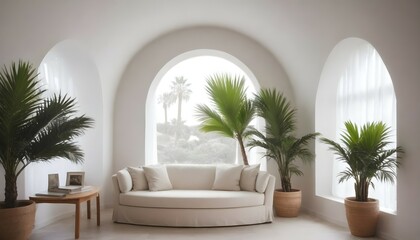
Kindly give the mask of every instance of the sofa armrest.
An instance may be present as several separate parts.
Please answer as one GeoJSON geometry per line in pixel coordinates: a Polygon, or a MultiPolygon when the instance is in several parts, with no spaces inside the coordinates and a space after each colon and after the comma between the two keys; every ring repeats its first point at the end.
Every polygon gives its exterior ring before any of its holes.
{"type": "Polygon", "coordinates": [[[264,191],[265,196],[264,203],[266,210],[267,217],[270,221],[271,223],[273,220],[273,215],[274,217],[273,210],[273,205],[275,186],[275,182],[276,178],[274,176],[270,175],[269,174],[269,179],[265,192],[264,191]]]}
{"type": "Polygon", "coordinates": [[[114,205],[119,203],[119,194],[121,193],[118,182],[117,174],[113,174],[115,175],[112,175],[113,191],[114,203],[114,205]]]}
{"type": "Polygon", "coordinates": [[[265,195],[265,203],[271,203],[266,201],[270,201],[272,202],[274,197],[275,183],[275,177],[271,175],[270,174],[267,186],[264,193],[265,195]]]}

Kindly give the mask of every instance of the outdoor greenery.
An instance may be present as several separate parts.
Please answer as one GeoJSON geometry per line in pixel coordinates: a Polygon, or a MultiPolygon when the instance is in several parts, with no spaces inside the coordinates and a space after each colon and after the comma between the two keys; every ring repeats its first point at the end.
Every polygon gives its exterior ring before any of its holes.
{"type": "Polygon", "coordinates": [[[76,116],[76,103],[75,99],[58,94],[51,97],[44,97],[45,93],[36,74],[36,69],[31,64],[21,61],[17,64],[12,63],[10,68],[4,67],[0,73],[0,163],[5,171],[5,202],[3,207],[12,208],[17,206],[17,178],[28,165],[35,162],[47,162],[58,158],[67,159],[75,163],[79,163],[83,161],[84,154],[74,140],[78,136],[82,135],[86,129],[93,126],[93,120],[85,116],[76,116]]]}
{"type": "Polygon", "coordinates": [[[172,83],[172,91],[159,96],[159,101],[165,112],[165,123],[157,125],[157,143],[159,163],[234,163],[236,148],[235,139],[239,145],[244,165],[249,165],[244,142],[248,141],[250,147],[261,147],[266,150],[266,156],[277,162],[282,184],[283,191],[292,191],[291,176],[303,174],[296,163],[297,158],[307,162],[312,158],[312,154],[306,146],[310,140],[316,137],[317,133],[308,134],[300,138],[295,137],[296,122],[295,117],[296,110],[292,108],[284,96],[274,89],[261,90],[254,100],[248,99],[246,92],[245,81],[243,77],[226,74],[216,74],[207,78],[206,90],[210,100],[210,105],[199,104],[196,108],[198,118],[200,122],[200,126],[187,126],[181,120],[179,111],[180,107],[179,102],[188,101],[188,97],[191,92],[189,82],[183,77],[177,77],[172,83]],[[264,134],[249,125],[256,115],[262,118],[266,121],[264,134]],[[178,101],[178,118],[168,122],[167,117],[167,108],[178,101]]]}
{"type": "Polygon", "coordinates": [[[179,128],[174,120],[174,122],[167,125],[161,124],[156,125],[158,134],[157,139],[157,147],[159,163],[165,164],[168,163],[195,163],[199,164],[222,163],[234,163],[236,144],[234,140],[221,136],[217,134],[207,133],[200,131],[198,126],[190,126],[182,125],[182,126],[179,132],[179,139],[175,139],[175,133],[179,128]]]}
{"type": "Polygon", "coordinates": [[[265,120],[265,133],[255,130],[251,132],[255,137],[249,141],[249,146],[256,147],[260,147],[266,150],[265,156],[276,161],[281,179],[282,191],[287,192],[292,191],[291,178],[294,175],[303,175],[303,173],[295,163],[298,158],[306,162],[312,159],[312,154],[306,146],[310,140],[316,137],[319,133],[314,133],[308,134],[300,138],[295,137],[296,123],[295,115],[296,111],[282,94],[275,89],[262,89],[255,97],[254,101],[257,115],[265,120]]]}
{"type": "Polygon", "coordinates": [[[356,200],[364,202],[368,201],[369,190],[369,186],[374,187],[371,179],[376,179],[384,182],[388,181],[393,183],[396,175],[396,169],[399,165],[398,154],[403,152],[402,147],[390,148],[388,140],[390,136],[390,128],[381,122],[377,122],[367,123],[360,127],[348,120],[345,124],[345,131],[342,132],[340,141],[342,142],[342,145],[334,141],[327,138],[321,138],[321,141],[329,145],[329,149],[337,155],[339,160],[347,164],[347,168],[343,171],[339,173],[339,183],[350,179],[354,179],[355,183],[354,185],[356,200]]]}
{"type": "Polygon", "coordinates": [[[215,132],[220,134],[223,136],[236,139],[239,144],[244,165],[249,165],[245,149],[244,140],[249,134],[249,125],[255,114],[254,106],[252,100],[248,99],[246,95],[245,81],[243,77],[235,76],[231,76],[227,74],[216,74],[207,78],[207,84],[206,89],[211,101],[211,105],[209,106],[201,104],[197,106],[197,115],[200,121],[201,121],[200,130],[204,132],[215,132]]]}
{"type": "Polygon", "coordinates": [[[174,81],[171,84],[172,93],[176,98],[178,103],[178,107],[177,124],[181,126],[182,120],[182,102],[184,101],[188,101],[192,92],[189,87],[190,87],[190,83],[187,82],[187,79],[182,76],[178,77],[176,77],[174,81]]]}
{"type": "Polygon", "coordinates": [[[162,105],[165,119],[163,124],[157,123],[157,147],[158,161],[163,164],[168,163],[195,163],[199,164],[214,163],[233,163],[235,159],[235,141],[232,139],[228,139],[216,134],[207,134],[199,130],[199,126],[188,126],[182,121],[181,114],[183,103],[188,102],[191,94],[191,85],[186,78],[182,76],[177,76],[171,83],[171,91],[163,93],[158,97],[158,103],[162,105]],[[168,120],[168,109],[177,102],[177,119],[168,120]]]}
{"type": "Polygon", "coordinates": [[[172,92],[166,92],[159,96],[158,101],[159,104],[162,104],[162,106],[164,110],[164,122],[167,126],[168,122],[168,109],[171,105],[175,103],[177,98],[172,92]]]}

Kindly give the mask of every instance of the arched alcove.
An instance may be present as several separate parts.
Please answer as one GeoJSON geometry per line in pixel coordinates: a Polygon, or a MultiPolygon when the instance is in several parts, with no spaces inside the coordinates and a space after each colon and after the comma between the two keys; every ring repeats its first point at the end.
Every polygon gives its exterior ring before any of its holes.
{"type": "MultiPolygon", "coordinates": [[[[114,112],[114,171],[130,166],[144,165],[150,156],[146,155],[146,148],[150,148],[152,140],[145,136],[150,129],[146,125],[147,119],[146,114],[149,89],[153,89],[154,79],[159,78],[158,74],[165,67],[167,70],[178,62],[191,56],[190,54],[201,54],[200,50],[208,50],[214,54],[225,58],[233,62],[243,69],[249,69],[248,75],[254,75],[258,81],[261,88],[275,87],[286,94],[287,98],[293,101],[293,91],[286,73],[281,65],[271,53],[257,42],[249,37],[234,31],[227,29],[215,27],[202,26],[173,31],[154,40],[142,48],[132,59],[128,65],[121,79],[115,99],[114,112]]],[[[278,174],[276,168],[273,166],[273,174],[278,174]]]]}
{"type": "MultiPolygon", "coordinates": [[[[380,121],[385,122],[391,129],[391,142],[396,143],[396,99],[392,81],[384,62],[372,44],[362,39],[356,38],[347,38],[338,43],[331,52],[324,66],[318,87],[316,102],[315,128],[317,132],[321,132],[325,137],[339,141],[340,135],[344,128],[343,123],[349,120],[360,125],[367,122],[380,121]]],[[[354,189],[351,180],[338,185],[338,173],[344,170],[345,165],[337,160],[326,144],[316,142],[316,195],[342,202],[344,197],[354,196],[354,189]]],[[[369,196],[380,200],[381,210],[394,213],[396,209],[396,186],[389,183],[375,182],[376,188],[370,190],[369,196]]]]}
{"type": "MultiPolygon", "coordinates": [[[[78,142],[85,154],[85,160],[83,164],[77,165],[61,159],[54,160],[48,163],[37,163],[29,165],[25,171],[25,196],[33,195],[37,192],[47,191],[49,173],[59,173],[60,185],[66,185],[66,173],[72,171],[85,171],[85,184],[89,185],[102,186],[102,166],[102,93],[100,80],[96,65],[83,46],[78,42],[71,40],[67,40],[59,43],[49,50],[38,67],[39,77],[44,88],[46,88],[48,93],[52,92],[66,94],[77,99],[78,114],[85,114],[95,120],[94,127],[87,130],[85,134],[77,139],[78,142]]],[[[73,207],[69,206],[60,206],[55,205],[43,205],[38,207],[36,218],[37,228],[49,223],[60,216],[67,215],[73,211],[73,207]]]]}

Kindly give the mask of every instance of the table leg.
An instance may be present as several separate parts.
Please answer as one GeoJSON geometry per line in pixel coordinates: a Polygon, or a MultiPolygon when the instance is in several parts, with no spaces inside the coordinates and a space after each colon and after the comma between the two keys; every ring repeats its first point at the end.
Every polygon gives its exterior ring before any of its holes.
{"type": "Polygon", "coordinates": [[[96,201],[97,215],[97,226],[100,226],[100,199],[99,192],[96,197],[96,201]]]}
{"type": "Polygon", "coordinates": [[[88,200],[87,203],[87,218],[90,219],[91,219],[91,200],[88,200]]]}
{"type": "Polygon", "coordinates": [[[80,203],[76,203],[76,207],[75,220],[75,239],[79,239],[80,227],[80,203]]]}

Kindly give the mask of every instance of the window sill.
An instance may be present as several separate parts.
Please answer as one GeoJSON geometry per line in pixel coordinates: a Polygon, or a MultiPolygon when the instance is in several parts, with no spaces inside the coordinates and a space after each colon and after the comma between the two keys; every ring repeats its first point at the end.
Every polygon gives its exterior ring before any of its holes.
{"type": "MultiPolygon", "coordinates": [[[[316,195],[319,197],[332,201],[344,204],[344,199],[333,196],[325,195],[316,195]]],[[[380,207],[380,212],[391,215],[395,216],[397,215],[397,211],[392,209],[380,207]]]]}

